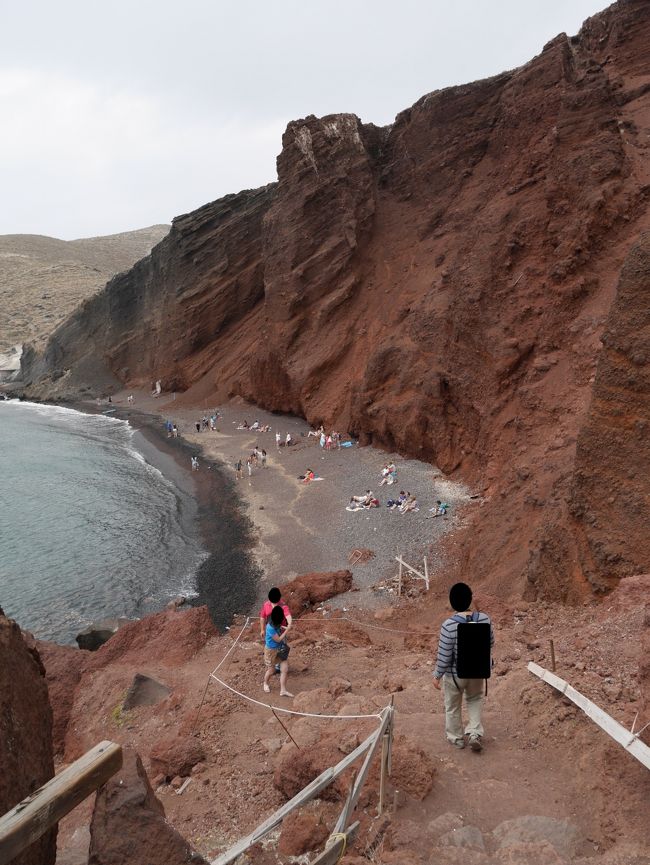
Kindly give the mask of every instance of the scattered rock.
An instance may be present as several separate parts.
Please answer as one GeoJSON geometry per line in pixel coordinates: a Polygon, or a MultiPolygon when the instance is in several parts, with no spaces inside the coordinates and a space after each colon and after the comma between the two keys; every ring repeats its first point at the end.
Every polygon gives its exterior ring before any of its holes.
{"type": "Polygon", "coordinates": [[[134,678],[125,698],[123,705],[123,710],[128,710],[140,706],[149,706],[157,704],[171,694],[171,689],[159,682],[143,674],[137,673],[134,678]]]}
{"type": "Polygon", "coordinates": [[[175,610],[184,605],[187,600],[185,596],[179,595],[172,600],[166,605],[165,609],[170,610],[175,610]]]}
{"type": "Polygon", "coordinates": [[[471,826],[462,826],[445,833],[439,837],[438,843],[443,845],[467,848],[473,849],[485,852],[485,845],[482,833],[478,828],[471,826]]]}
{"type": "Polygon", "coordinates": [[[77,635],[76,641],[80,649],[96,652],[103,645],[122,627],[130,623],[130,620],[125,618],[109,618],[92,624],[77,635]]]}
{"type": "Polygon", "coordinates": [[[184,737],[178,736],[165,739],[153,745],[150,754],[151,765],[157,772],[161,772],[167,777],[179,776],[184,777],[188,776],[196,764],[205,760],[205,752],[200,742],[195,737],[184,737]]]}
{"type": "Polygon", "coordinates": [[[579,841],[579,835],[575,827],[565,821],[543,816],[529,815],[502,822],[493,830],[492,835],[500,848],[507,848],[519,843],[538,844],[545,842],[551,845],[560,855],[568,858],[574,853],[579,841]]]}
{"type": "Polygon", "coordinates": [[[436,839],[457,829],[462,828],[464,824],[462,816],[451,812],[446,812],[430,821],[427,827],[427,833],[436,839]]]}
{"type": "Polygon", "coordinates": [[[342,694],[350,692],[352,689],[352,683],[345,679],[340,677],[334,677],[329,681],[328,691],[331,696],[335,698],[341,696],[342,694]]]}

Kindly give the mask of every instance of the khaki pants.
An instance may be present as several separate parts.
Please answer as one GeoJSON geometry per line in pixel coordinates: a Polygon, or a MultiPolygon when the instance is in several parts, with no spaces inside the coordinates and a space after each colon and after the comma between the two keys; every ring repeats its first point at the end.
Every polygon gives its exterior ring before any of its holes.
{"type": "Polygon", "coordinates": [[[448,740],[452,742],[463,738],[463,730],[461,712],[463,694],[465,694],[468,722],[465,728],[465,734],[482,736],[484,732],[481,720],[481,716],[485,684],[484,679],[470,679],[454,678],[449,674],[445,674],[443,679],[445,710],[445,730],[448,740]]]}

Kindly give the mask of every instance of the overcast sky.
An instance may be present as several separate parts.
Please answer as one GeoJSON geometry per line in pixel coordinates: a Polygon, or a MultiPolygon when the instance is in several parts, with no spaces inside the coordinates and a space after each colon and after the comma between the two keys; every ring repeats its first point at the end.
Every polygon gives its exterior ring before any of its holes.
{"type": "Polygon", "coordinates": [[[164,222],[225,194],[273,182],[282,133],[288,120],[343,111],[357,113],[363,121],[384,125],[426,93],[439,88],[483,78],[528,61],[558,32],[576,33],[585,18],[607,6],[606,0],[341,0],[104,0],[0,0],[0,233],[41,233],[66,239],[112,233],[164,222]]]}

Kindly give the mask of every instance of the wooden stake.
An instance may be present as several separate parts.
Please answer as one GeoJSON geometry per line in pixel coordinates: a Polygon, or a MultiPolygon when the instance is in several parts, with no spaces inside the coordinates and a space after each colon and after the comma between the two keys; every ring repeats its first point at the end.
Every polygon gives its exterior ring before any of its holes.
{"type": "Polygon", "coordinates": [[[402,589],[402,562],[400,557],[399,562],[398,585],[398,597],[401,597],[402,589]]]}
{"type": "Polygon", "coordinates": [[[301,750],[300,746],[298,744],[293,737],[287,728],[281,720],[276,713],[274,709],[272,709],[272,712],[278,722],[282,727],[291,740],[298,749],[301,750]]]}
{"type": "Polygon", "coordinates": [[[552,639],[550,641],[551,668],[552,672],[556,672],[556,664],[554,647],[554,643],[552,639]]]}
{"type": "Polygon", "coordinates": [[[378,809],[378,816],[381,816],[383,812],[383,806],[385,794],[385,789],[387,772],[388,738],[388,731],[382,735],[382,748],[380,770],[380,783],[378,809]]]}
{"type": "Polygon", "coordinates": [[[429,578],[428,573],[427,558],[428,557],[424,556],[424,570],[426,586],[427,592],[429,589],[429,578]]]}

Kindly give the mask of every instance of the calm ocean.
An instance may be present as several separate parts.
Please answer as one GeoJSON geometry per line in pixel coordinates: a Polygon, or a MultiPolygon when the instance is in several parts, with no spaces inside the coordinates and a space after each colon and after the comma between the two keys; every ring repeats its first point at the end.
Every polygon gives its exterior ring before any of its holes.
{"type": "Polygon", "coordinates": [[[62,407],[0,401],[0,608],[38,637],[71,643],[78,632],[92,621],[111,616],[137,617],[158,609],[177,594],[193,594],[198,566],[206,557],[195,527],[196,505],[192,497],[175,486],[143,458],[134,445],[137,436],[127,422],[100,415],[87,415],[62,407]]]}

